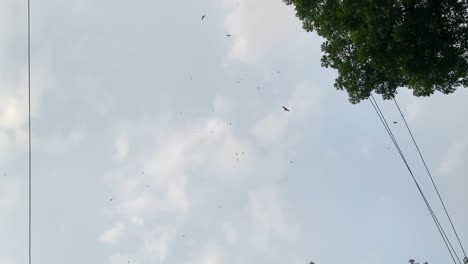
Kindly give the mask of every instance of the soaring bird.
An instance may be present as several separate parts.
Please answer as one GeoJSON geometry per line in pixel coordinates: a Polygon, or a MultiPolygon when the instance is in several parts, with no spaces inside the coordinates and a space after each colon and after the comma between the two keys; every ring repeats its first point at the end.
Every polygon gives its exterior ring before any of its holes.
{"type": "Polygon", "coordinates": [[[283,107],[284,111],[290,112],[290,110],[284,106],[283,107]]]}
{"type": "Polygon", "coordinates": [[[201,20],[204,20],[205,16],[204,14],[201,18],[201,20]]]}

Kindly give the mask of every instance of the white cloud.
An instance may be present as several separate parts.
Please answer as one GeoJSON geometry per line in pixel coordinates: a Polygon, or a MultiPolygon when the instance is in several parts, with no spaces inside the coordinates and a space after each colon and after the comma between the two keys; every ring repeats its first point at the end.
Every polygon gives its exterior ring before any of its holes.
{"type": "Polygon", "coordinates": [[[86,104],[88,108],[92,110],[99,115],[107,117],[110,113],[112,107],[113,101],[112,94],[106,87],[100,83],[99,78],[88,72],[84,72],[79,74],[78,85],[80,92],[81,98],[86,104]]]}
{"type": "Polygon", "coordinates": [[[249,207],[251,216],[256,230],[264,231],[268,237],[268,235],[276,235],[285,238],[290,238],[292,234],[292,227],[287,223],[285,213],[285,202],[280,197],[277,189],[273,187],[268,187],[252,191],[249,194],[249,207]]]}
{"type": "Polygon", "coordinates": [[[20,263],[13,260],[13,259],[6,256],[0,255],[0,263],[5,264],[13,264],[20,263]]]}
{"type": "MultiPolygon", "coordinates": [[[[0,160],[13,159],[18,152],[26,149],[27,145],[28,111],[28,85],[27,74],[24,72],[18,75],[9,76],[7,80],[0,75],[0,108],[0,146],[2,150],[0,153],[0,160]]],[[[31,66],[35,69],[31,74],[31,81],[33,85],[31,92],[31,117],[34,118],[39,115],[40,105],[43,94],[47,87],[52,85],[52,79],[48,69],[47,63],[43,60],[43,65],[36,64],[31,66]]]]}
{"type": "Polygon", "coordinates": [[[125,226],[121,223],[116,223],[112,228],[108,230],[103,233],[98,237],[98,241],[99,241],[105,244],[115,244],[120,238],[123,234],[125,230],[125,226]]]}
{"type": "MultiPolygon", "coordinates": [[[[140,157],[130,156],[125,163],[125,167],[110,173],[106,178],[114,192],[114,201],[109,216],[118,222],[128,221],[134,225],[127,225],[127,232],[140,238],[143,252],[146,258],[161,262],[165,260],[170,253],[170,247],[173,235],[173,229],[184,223],[191,214],[193,199],[190,195],[189,189],[192,185],[191,174],[198,173],[205,175],[215,175],[229,181],[238,181],[239,172],[247,169],[250,165],[249,159],[236,161],[235,153],[247,152],[250,159],[254,155],[249,144],[235,137],[230,125],[220,118],[209,117],[197,121],[182,129],[178,128],[155,126],[151,125],[145,129],[144,135],[151,134],[150,138],[139,138],[140,141],[153,142],[149,147],[148,151],[140,157]],[[148,235],[141,226],[146,223],[155,223],[168,217],[172,218],[171,228],[159,229],[148,235]],[[132,165],[136,161],[139,168],[138,176],[129,175],[128,171],[134,171],[132,165]],[[150,134],[146,131],[156,131],[150,134]]],[[[138,133],[127,135],[133,143],[133,137],[139,137],[138,133]]],[[[132,126],[131,121],[127,125],[132,126]]]]}
{"type": "Polygon", "coordinates": [[[284,42],[290,40],[293,33],[302,30],[301,23],[295,16],[293,7],[285,5],[281,0],[223,0],[224,7],[228,11],[224,22],[226,32],[232,35],[231,39],[233,43],[231,48],[228,53],[228,60],[236,60],[246,63],[256,63],[269,53],[276,48],[280,49],[284,47],[284,42]],[[264,11],[267,6],[268,12],[264,11]]]}
{"type": "Polygon", "coordinates": [[[114,156],[114,160],[119,161],[123,161],[127,158],[128,152],[128,135],[126,130],[122,130],[116,138],[114,143],[115,151],[114,156]]]}
{"type": "Polygon", "coordinates": [[[468,148],[468,142],[464,141],[457,141],[452,144],[448,149],[446,153],[445,153],[439,166],[439,171],[443,174],[449,174],[455,171],[459,166],[463,164],[463,162],[467,160],[466,155],[468,148]]]}
{"type": "Polygon", "coordinates": [[[223,232],[225,237],[225,239],[227,242],[232,244],[237,242],[238,238],[238,233],[235,228],[231,223],[224,223],[222,227],[223,232]]]}
{"type": "Polygon", "coordinates": [[[135,263],[135,260],[131,256],[118,253],[119,254],[114,254],[109,257],[109,263],[112,264],[122,264],[135,263]]]}
{"type": "Polygon", "coordinates": [[[270,143],[276,140],[282,136],[285,132],[287,128],[288,124],[288,117],[289,119],[288,113],[284,113],[277,109],[274,113],[271,113],[254,125],[252,132],[257,139],[264,143],[270,143]]]}
{"type": "Polygon", "coordinates": [[[164,262],[168,255],[169,250],[169,246],[171,242],[173,235],[173,231],[170,227],[164,226],[159,228],[156,232],[151,233],[145,237],[144,242],[144,251],[146,256],[153,261],[155,261],[158,263],[164,262]]]}
{"type": "Polygon", "coordinates": [[[223,96],[218,95],[214,97],[213,104],[213,108],[215,113],[219,115],[222,114],[226,114],[231,112],[235,107],[235,103],[231,100],[223,96]]]}
{"type": "Polygon", "coordinates": [[[198,253],[199,254],[194,255],[190,261],[186,262],[188,264],[223,264],[224,262],[223,255],[221,251],[218,247],[214,245],[209,244],[204,246],[203,246],[198,253]]]}
{"type": "Polygon", "coordinates": [[[291,112],[286,112],[278,106],[274,111],[268,114],[262,119],[255,123],[252,129],[252,133],[260,142],[268,144],[273,142],[281,138],[287,130],[291,120],[302,120],[307,117],[307,115],[313,112],[317,113],[320,108],[320,96],[318,90],[315,86],[307,82],[305,82],[294,89],[289,99],[285,102],[284,106],[288,108],[291,112]]]}
{"type": "Polygon", "coordinates": [[[5,212],[5,215],[8,215],[9,212],[18,208],[19,203],[21,199],[21,185],[18,178],[8,178],[2,174],[0,177],[0,211],[5,212]]]}
{"type": "Polygon", "coordinates": [[[33,147],[45,152],[52,153],[62,153],[74,147],[78,146],[78,145],[84,137],[82,128],[74,128],[64,133],[60,132],[48,134],[46,138],[40,138],[36,136],[32,143],[33,143],[33,147]]]}
{"type": "Polygon", "coordinates": [[[249,145],[235,138],[229,125],[222,120],[215,118],[208,118],[179,133],[174,134],[173,132],[160,136],[153,153],[144,158],[143,167],[145,172],[144,177],[140,178],[140,182],[133,182],[135,179],[119,179],[118,184],[122,195],[124,196],[121,211],[130,218],[135,217],[140,218],[155,217],[161,214],[172,213],[179,216],[186,216],[190,210],[190,200],[187,194],[187,173],[192,170],[202,169],[207,173],[216,173],[222,176],[233,176],[244,166],[248,166],[248,161],[236,162],[234,156],[235,152],[250,152],[249,145]],[[136,190],[141,190],[143,180],[150,184],[152,192],[142,193],[136,190]]]}
{"type": "Polygon", "coordinates": [[[363,156],[367,158],[371,157],[371,153],[373,152],[373,145],[369,143],[363,143],[360,147],[360,152],[363,156]]]}

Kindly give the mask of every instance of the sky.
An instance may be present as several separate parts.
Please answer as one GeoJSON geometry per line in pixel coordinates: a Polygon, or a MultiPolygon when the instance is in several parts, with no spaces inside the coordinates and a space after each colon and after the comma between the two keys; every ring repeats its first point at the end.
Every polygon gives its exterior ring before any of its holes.
{"type": "MultiPolygon", "coordinates": [[[[43,0],[31,2],[32,190],[32,256],[34,264],[126,264],[166,263],[183,264],[298,263],[406,263],[411,258],[432,263],[450,263],[451,259],[408,173],[369,102],[353,105],[348,102],[346,93],[333,88],[336,71],[320,67],[320,37],[304,31],[292,8],[279,0],[130,1],[43,0]]],[[[28,226],[28,187],[27,38],[26,1],[0,0],[0,264],[27,264],[28,226]]],[[[402,88],[397,97],[436,181],[462,241],[468,244],[468,162],[468,89],[460,89],[450,96],[435,94],[429,98],[417,98],[402,88]]],[[[443,224],[448,228],[443,212],[394,105],[377,98],[416,175],[443,224]]]]}

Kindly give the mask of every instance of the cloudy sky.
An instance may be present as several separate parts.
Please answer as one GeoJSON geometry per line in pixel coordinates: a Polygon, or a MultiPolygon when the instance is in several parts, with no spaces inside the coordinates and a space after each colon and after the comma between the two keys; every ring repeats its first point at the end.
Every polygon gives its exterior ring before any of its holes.
{"type": "MultiPolygon", "coordinates": [[[[385,264],[405,263],[411,258],[432,263],[449,263],[450,258],[416,189],[371,106],[367,101],[355,106],[348,103],[346,94],[332,88],[336,72],[320,67],[320,39],[312,33],[304,32],[292,8],[277,0],[128,1],[42,0],[32,2],[32,32],[33,264],[86,264],[170,263],[179,264],[306,263],[312,260],[319,264],[350,262],[360,264],[378,263],[385,264]],[[282,111],[283,104],[292,111],[282,111]]],[[[27,42],[26,1],[0,0],[0,264],[21,264],[27,262],[27,42]]],[[[468,243],[468,162],[468,92],[465,88],[449,96],[437,94],[430,98],[415,98],[403,89],[397,97],[418,141],[448,206],[463,242],[468,243]]],[[[394,129],[416,174],[441,218],[442,211],[393,104],[385,102],[382,106],[394,129]]]]}

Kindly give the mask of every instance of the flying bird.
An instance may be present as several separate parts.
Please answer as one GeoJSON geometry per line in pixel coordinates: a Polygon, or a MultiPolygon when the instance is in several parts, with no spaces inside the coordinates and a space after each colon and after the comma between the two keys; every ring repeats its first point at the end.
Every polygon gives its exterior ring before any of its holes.
{"type": "Polygon", "coordinates": [[[397,124],[399,122],[395,121],[394,120],[393,124],[397,124]]]}
{"type": "Polygon", "coordinates": [[[201,18],[201,20],[204,20],[205,16],[204,14],[201,18]]]}
{"type": "Polygon", "coordinates": [[[232,35],[228,34],[225,36],[229,37],[232,35]]]}
{"type": "Polygon", "coordinates": [[[290,110],[284,106],[283,107],[284,111],[289,112],[290,112],[290,110]]]}

